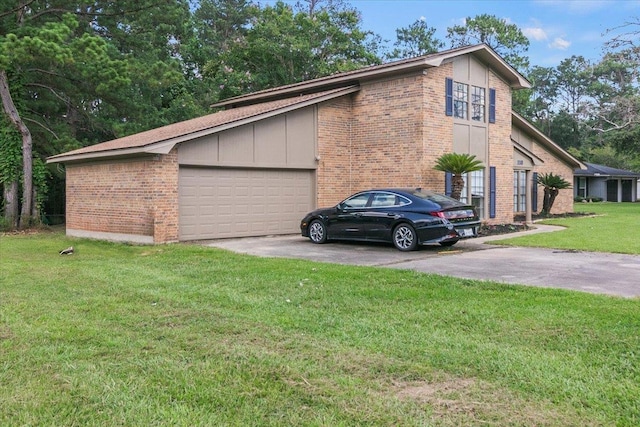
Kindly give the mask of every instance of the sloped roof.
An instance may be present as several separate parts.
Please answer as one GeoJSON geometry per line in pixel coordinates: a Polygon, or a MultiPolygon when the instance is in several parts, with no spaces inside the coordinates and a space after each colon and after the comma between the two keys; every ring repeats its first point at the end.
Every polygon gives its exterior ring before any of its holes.
{"type": "Polygon", "coordinates": [[[485,44],[478,44],[453,49],[418,57],[396,61],[374,66],[367,67],[347,72],[338,73],[328,76],[302,82],[264,90],[224,100],[212,105],[212,107],[223,107],[232,108],[248,104],[290,96],[300,93],[307,93],[339,86],[360,84],[364,81],[405,73],[415,70],[422,70],[440,66],[447,60],[467,54],[472,54],[490,66],[515,89],[530,88],[531,84],[527,79],[495,52],[492,48],[485,44]]]}
{"type": "Polygon", "coordinates": [[[51,163],[65,162],[139,154],[167,154],[178,143],[225,130],[270,117],[358,91],[359,87],[349,86],[316,93],[256,104],[223,111],[154,129],[49,157],[46,162],[51,163]]]}
{"type": "Polygon", "coordinates": [[[607,166],[590,163],[585,163],[587,169],[576,169],[574,172],[574,176],[606,177],[622,177],[635,178],[640,179],[640,173],[631,171],[613,168],[607,166]]]}
{"type": "Polygon", "coordinates": [[[540,145],[570,166],[577,170],[586,169],[586,165],[566,151],[545,135],[526,119],[514,111],[512,111],[512,123],[531,134],[540,145]]]}
{"type": "Polygon", "coordinates": [[[169,125],[53,156],[47,159],[48,163],[67,162],[141,154],[167,154],[178,143],[215,133],[334,98],[358,91],[361,83],[366,81],[439,66],[447,60],[464,55],[471,54],[491,67],[514,88],[526,88],[532,86],[528,80],[506,62],[486,44],[478,44],[449,50],[420,57],[402,60],[342,73],[304,82],[261,91],[229,99],[213,105],[211,107],[226,107],[224,111],[169,125]]]}

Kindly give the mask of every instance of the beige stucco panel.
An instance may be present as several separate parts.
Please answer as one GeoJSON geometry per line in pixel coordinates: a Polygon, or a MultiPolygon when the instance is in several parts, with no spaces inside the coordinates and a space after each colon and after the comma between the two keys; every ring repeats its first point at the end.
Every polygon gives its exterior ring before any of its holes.
{"type": "Polygon", "coordinates": [[[179,163],[183,165],[208,166],[282,168],[316,169],[317,111],[315,105],[286,113],[228,130],[192,141],[182,143],[179,150],[179,163]]]}

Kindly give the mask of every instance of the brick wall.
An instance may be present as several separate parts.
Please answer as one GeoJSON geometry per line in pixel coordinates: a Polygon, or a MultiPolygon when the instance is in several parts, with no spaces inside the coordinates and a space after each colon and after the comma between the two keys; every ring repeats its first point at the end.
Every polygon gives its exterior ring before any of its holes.
{"type": "Polygon", "coordinates": [[[447,63],[439,67],[428,69],[423,90],[423,97],[422,101],[424,112],[424,118],[422,122],[423,132],[423,156],[422,160],[423,170],[422,185],[434,191],[444,193],[445,189],[445,172],[433,170],[438,157],[453,150],[453,117],[445,115],[445,78],[453,76],[453,63],[447,63]]]}
{"type": "MultiPolygon", "coordinates": [[[[564,163],[547,151],[542,149],[538,144],[533,144],[532,148],[532,152],[543,160],[544,164],[537,166],[534,171],[540,174],[549,173],[553,173],[562,177],[573,185],[573,168],[564,163]]],[[[551,214],[555,214],[573,212],[573,189],[560,190],[551,210],[551,214]]],[[[538,185],[538,212],[542,211],[544,192],[544,187],[538,185]]]]}
{"type": "Polygon", "coordinates": [[[334,204],[356,191],[377,187],[390,187],[423,186],[444,190],[444,174],[431,170],[437,156],[451,149],[452,133],[451,119],[444,116],[444,75],[451,72],[451,67],[446,65],[433,71],[434,76],[418,73],[395,79],[388,79],[363,84],[358,93],[322,104],[318,109],[318,142],[320,158],[318,172],[318,206],[328,206],[334,204]]]}
{"type": "Polygon", "coordinates": [[[323,103],[318,106],[318,153],[317,192],[317,201],[318,207],[332,206],[353,192],[352,181],[353,172],[351,166],[351,149],[352,107],[353,95],[349,95],[323,103]]]}
{"type": "MultiPolygon", "coordinates": [[[[323,206],[332,205],[354,192],[369,188],[395,186],[420,186],[444,193],[444,173],[433,169],[437,157],[453,150],[453,118],[445,115],[445,78],[453,75],[453,64],[449,63],[415,74],[363,84],[359,93],[320,105],[318,112],[318,142],[320,157],[318,173],[318,205],[323,206]]],[[[489,166],[496,166],[497,182],[496,218],[486,220],[490,223],[509,223],[513,221],[513,149],[511,141],[511,90],[508,84],[490,72],[489,87],[496,89],[496,123],[488,126],[489,166]]],[[[489,170],[485,172],[487,180],[487,199],[489,170]]]]}
{"type": "MultiPolygon", "coordinates": [[[[489,147],[489,166],[496,167],[496,216],[492,219],[487,217],[485,222],[494,224],[507,223],[512,223],[514,215],[513,190],[514,176],[513,178],[514,151],[511,139],[512,121],[512,105],[511,90],[509,85],[492,72],[489,72],[489,87],[496,89],[496,122],[489,125],[488,131],[489,147]]],[[[489,173],[487,169],[485,177],[489,178],[489,173]]]]}
{"type": "Polygon", "coordinates": [[[68,164],[66,168],[66,192],[67,196],[66,217],[66,229],[86,231],[89,237],[92,232],[139,236],[151,236],[156,243],[176,241],[178,236],[177,155],[175,151],[167,155],[162,155],[144,159],[116,160],[77,164],[68,164]]]}

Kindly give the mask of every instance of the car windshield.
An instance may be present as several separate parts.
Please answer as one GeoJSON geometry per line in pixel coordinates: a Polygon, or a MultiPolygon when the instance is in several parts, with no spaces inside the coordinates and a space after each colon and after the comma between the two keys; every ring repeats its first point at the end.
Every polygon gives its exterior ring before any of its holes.
{"type": "Polygon", "coordinates": [[[462,203],[454,199],[444,195],[432,192],[418,188],[410,191],[411,194],[416,197],[435,203],[439,205],[443,208],[445,208],[462,205],[462,203]]]}

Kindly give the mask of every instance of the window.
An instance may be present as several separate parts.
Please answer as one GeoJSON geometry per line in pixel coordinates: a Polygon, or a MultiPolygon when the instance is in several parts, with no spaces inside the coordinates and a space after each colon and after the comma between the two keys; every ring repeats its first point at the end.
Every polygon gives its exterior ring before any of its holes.
{"type": "Polygon", "coordinates": [[[514,192],[513,190],[514,198],[514,212],[524,212],[526,209],[526,171],[522,170],[514,170],[514,192]]]}
{"type": "Polygon", "coordinates": [[[587,184],[586,186],[587,178],[585,177],[579,177],[578,180],[578,186],[577,195],[581,197],[586,198],[587,196],[587,184]]]}
{"type": "Polygon", "coordinates": [[[468,118],[468,86],[469,85],[457,82],[454,82],[453,104],[454,110],[454,117],[464,119],[468,118]]]}
{"type": "Polygon", "coordinates": [[[346,200],[342,204],[344,209],[352,209],[363,208],[366,206],[370,196],[370,193],[360,193],[346,200]]]}
{"type": "Polygon", "coordinates": [[[471,96],[472,108],[471,118],[472,120],[484,122],[485,120],[485,105],[486,101],[485,94],[485,88],[474,86],[472,86],[472,92],[471,96]]]}
{"type": "Polygon", "coordinates": [[[386,193],[374,193],[372,202],[370,207],[391,207],[397,205],[396,201],[396,197],[394,194],[386,193]]]}
{"type": "Polygon", "coordinates": [[[464,187],[461,194],[460,201],[474,206],[480,218],[484,218],[485,185],[484,184],[484,170],[479,170],[463,175],[464,183],[464,187]],[[471,203],[468,203],[470,199],[471,203]]]}
{"type": "Polygon", "coordinates": [[[469,85],[464,83],[456,82],[449,78],[445,78],[445,114],[460,119],[468,119],[470,114],[472,120],[483,122],[487,121],[487,114],[489,123],[496,123],[496,90],[493,88],[489,88],[487,100],[487,92],[484,87],[472,86],[471,94],[469,94],[469,85]],[[471,96],[471,112],[469,112],[469,95],[471,96]]]}

